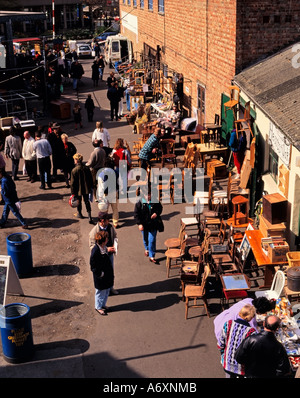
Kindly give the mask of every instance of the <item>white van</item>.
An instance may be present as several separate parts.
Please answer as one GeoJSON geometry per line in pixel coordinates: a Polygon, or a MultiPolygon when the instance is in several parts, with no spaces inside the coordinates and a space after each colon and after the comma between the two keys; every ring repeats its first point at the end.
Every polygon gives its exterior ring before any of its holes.
{"type": "Polygon", "coordinates": [[[110,67],[114,67],[115,62],[121,61],[122,62],[132,62],[133,57],[132,42],[124,36],[119,34],[107,37],[105,44],[104,53],[105,61],[110,67]]]}

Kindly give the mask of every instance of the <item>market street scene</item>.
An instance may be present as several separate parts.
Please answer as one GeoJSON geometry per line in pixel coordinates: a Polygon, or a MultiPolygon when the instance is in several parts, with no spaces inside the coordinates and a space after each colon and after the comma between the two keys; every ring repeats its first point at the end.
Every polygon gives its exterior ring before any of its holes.
{"type": "MultiPolygon", "coordinates": [[[[300,377],[300,205],[299,184],[300,148],[299,144],[300,40],[298,25],[300,6],[293,0],[288,11],[281,0],[275,6],[271,1],[244,3],[240,1],[193,2],[193,6],[184,10],[173,0],[76,2],[41,2],[27,0],[20,5],[5,5],[0,11],[0,328],[0,378],[101,379],[102,392],[138,393],[137,384],[120,385],[117,380],[178,379],[176,383],[164,386],[166,392],[199,392],[200,379],[252,378],[293,379],[300,377]],[[234,18],[235,24],[230,29],[223,27],[234,18]]],[[[146,392],[163,392],[158,384],[146,392]]]]}

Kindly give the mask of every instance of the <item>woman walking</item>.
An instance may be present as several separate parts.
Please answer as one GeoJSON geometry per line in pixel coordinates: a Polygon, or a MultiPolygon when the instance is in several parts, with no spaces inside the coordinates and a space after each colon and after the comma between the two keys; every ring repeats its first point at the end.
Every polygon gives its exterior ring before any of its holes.
{"type": "Polygon", "coordinates": [[[114,276],[113,267],[110,259],[108,254],[106,245],[108,241],[108,232],[102,230],[102,231],[96,233],[95,238],[96,242],[92,250],[90,258],[90,263],[91,271],[93,272],[94,286],[96,290],[95,293],[95,308],[97,312],[101,315],[107,315],[107,311],[108,309],[106,305],[110,290],[113,285],[114,281],[114,276]]]}
{"type": "Polygon", "coordinates": [[[149,187],[148,196],[146,193],[146,197],[141,197],[139,201],[135,204],[134,213],[134,218],[136,219],[139,230],[142,232],[143,242],[145,250],[145,256],[149,257],[149,261],[158,264],[157,260],[155,259],[156,249],[156,240],[157,232],[159,229],[159,223],[161,220],[160,216],[163,208],[160,202],[156,203],[151,203],[151,190],[149,187]]]}

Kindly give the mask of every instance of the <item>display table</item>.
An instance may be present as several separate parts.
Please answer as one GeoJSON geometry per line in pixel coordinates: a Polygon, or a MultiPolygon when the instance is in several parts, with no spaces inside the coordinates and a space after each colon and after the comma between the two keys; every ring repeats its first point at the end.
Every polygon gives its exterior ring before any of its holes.
{"type": "Polygon", "coordinates": [[[258,329],[263,329],[263,324],[264,320],[267,315],[274,315],[278,316],[281,320],[281,325],[279,329],[276,333],[276,337],[279,342],[283,345],[289,358],[292,371],[296,372],[299,367],[300,361],[300,334],[299,325],[300,327],[299,313],[294,314],[291,310],[291,304],[286,297],[282,297],[278,299],[277,298],[275,310],[271,312],[264,315],[260,315],[256,314],[256,318],[258,325],[258,329]]]}
{"type": "Polygon", "coordinates": [[[208,147],[204,144],[199,143],[201,144],[196,144],[196,149],[199,153],[200,161],[201,161],[203,166],[205,167],[205,158],[207,155],[210,156],[216,155],[224,157],[223,158],[223,160],[226,164],[228,152],[228,147],[220,146],[217,145],[213,143],[208,147]]]}
{"type": "Polygon", "coordinates": [[[261,240],[263,236],[260,230],[246,230],[245,233],[246,238],[250,246],[258,267],[265,267],[264,278],[264,286],[261,288],[269,288],[272,283],[274,271],[274,266],[282,266],[288,262],[272,262],[268,256],[264,252],[261,246],[261,240]]]}

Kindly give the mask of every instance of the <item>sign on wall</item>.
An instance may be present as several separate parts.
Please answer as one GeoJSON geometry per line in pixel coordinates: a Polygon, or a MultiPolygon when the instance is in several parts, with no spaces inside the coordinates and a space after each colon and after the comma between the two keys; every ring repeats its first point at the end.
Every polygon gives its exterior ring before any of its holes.
{"type": "Polygon", "coordinates": [[[271,121],[270,123],[269,134],[269,144],[282,161],[287,167],[289,167],[290,159],[290,149],[291,144],[289,140],[287,138],[271,121]]]}

